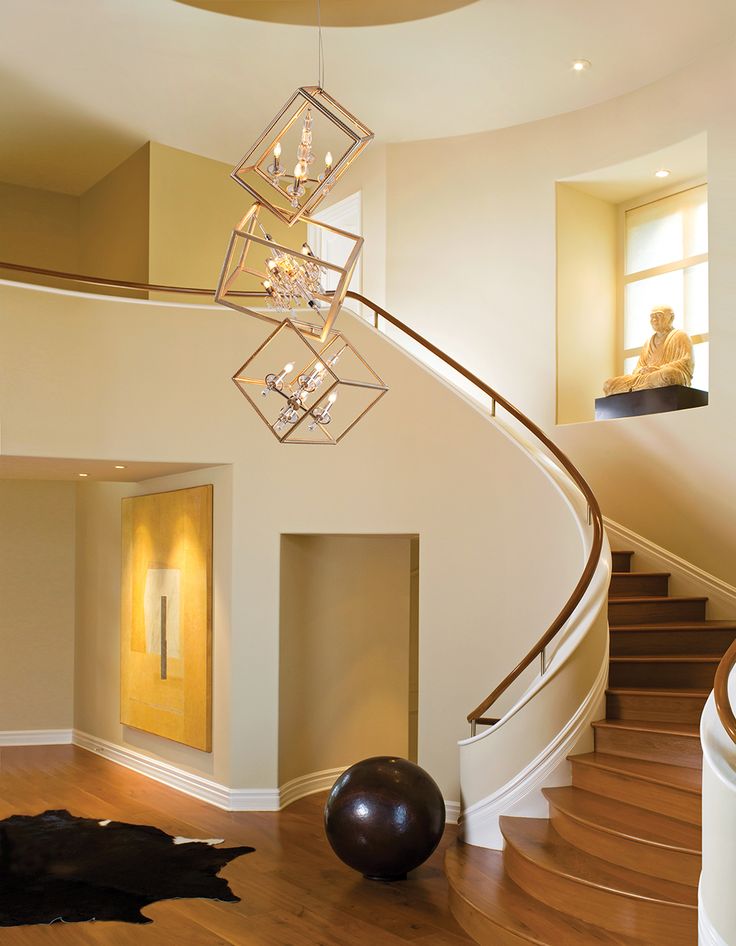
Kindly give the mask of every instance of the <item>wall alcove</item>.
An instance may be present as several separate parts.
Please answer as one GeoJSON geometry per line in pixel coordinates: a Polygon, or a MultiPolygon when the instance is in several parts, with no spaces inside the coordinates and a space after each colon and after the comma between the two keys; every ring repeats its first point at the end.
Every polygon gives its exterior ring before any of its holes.
{"type": "Polygon", "coordinates": [[[709,390],[707,167],[707,141],[704,133],[661,150],[618,164],[556,182],[557,262],[557,424],[589,422],[595,419],[595,399],[602,397],[604,380],[633,372],[641,348],[652,333],[648,316],[654,305],[670,305],[675,313],[674,328],[684,329],[693,341],[695,365],[692,388],[709,390]]]}
{"type": "Polygon", "coordinates": [[[279,785],[340,770],[358,760],[375,755],[396,755],[416,760],[417,740],[418,622],[418,538],[404,535],[281,535],[279,715],[279,785]]]}

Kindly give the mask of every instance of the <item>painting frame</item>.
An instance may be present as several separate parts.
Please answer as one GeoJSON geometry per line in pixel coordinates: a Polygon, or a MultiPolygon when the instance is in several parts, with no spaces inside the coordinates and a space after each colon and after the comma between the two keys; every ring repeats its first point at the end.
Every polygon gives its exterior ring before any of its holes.
{"type": "Polygon", "coordinates": [[[212,608],[213,484],[204,485],[126,497],[121,500],[121,542],[120,723],[206,752],[212,752],[212,608]]]}

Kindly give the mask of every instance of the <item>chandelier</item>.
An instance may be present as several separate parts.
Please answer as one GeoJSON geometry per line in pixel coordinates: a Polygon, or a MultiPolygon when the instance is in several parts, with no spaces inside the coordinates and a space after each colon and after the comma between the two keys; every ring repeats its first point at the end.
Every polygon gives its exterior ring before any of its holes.
{"type": "Polygon", "coordinates": [[[305,331],[324,341],[337,318],[363,246],[363,238],[319,221],[309,221],[323,234],[337,236],[348,246],[346,254],[338,263],[317,258],[308,243],[303,243],[298,250],[277,243],[261,222],[264,212],[261,204],[252,205],[232,233],[215,294],[216,302],[267,322],[280,323],[279,313],[294,313],[291,318],[305,331]],[[267,295],[267,311],[251,308],[237,292],[255,277],[267,295]],[[326,292],[325,285],[328,272],[338,276],[335,292],[326,292]]]}
{"type": "Polygon", "coordinates": [[[384,383],[334,324],[342,306],[363,245],[363,238],[313,219],[312,214],[374,136],[370,129],[324,90],[320,0],[317,0],[319,51],[319,84],[297,88],[230,175],[256,200],[232,232],[215,294],[216,302],[278,326],[232,377],[238,388],[280,442],[337,444],[388,390],[384,383]],[[307,221],[326,235],[339,236],[348,248],[339,260],[319,258],[306,241],[295,247],[275,242],[266,221],[269,214],[291,227],[299,221],[307,221]],[[265,310],[246,306],[242,289],[257,279],[268,301],[265,310]],[[327,291],[328,277],[337,275],[336,287],[327,291]],[[316,339],[317,349],[308,339],[316,339]]]}
{"type": "Polygon", "coordinates": [[[327,342],[315,348],[297,324],[287,317],[238,370],[233,377],[234,382],[274,435],[281,443],[296,443],[337,444],[387,391],[387,386],[342,333],[332,332],[327,342]]]}
{"type": "Polygon", "coordinates": [[[232,172],[231,177],[265,207],[290,226],[313,213],[324,198],[374,136],[369,129],[323,89],[316,85],[297,89],[232,172]],[[318,141],[322,158],[318,160],[314,150],[318,141]]]}

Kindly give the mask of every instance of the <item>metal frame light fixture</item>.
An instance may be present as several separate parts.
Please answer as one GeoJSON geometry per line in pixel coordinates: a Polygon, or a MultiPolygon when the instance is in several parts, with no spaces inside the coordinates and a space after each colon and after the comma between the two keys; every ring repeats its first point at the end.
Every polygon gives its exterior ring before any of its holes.
{"type": "Polygon", "coordinates": [[[232,178],[262,204],[289,226],[310,215],[374,136],[373,132],[318,85],[298,88],[277,114],[231,174],[232,178]],[[333,159],[332,150],[326,152],[323,166],[318,174],[309,167],[315,160],[313,149],[314,121],[318,116],[330,123],[329,129],[339,143],[339,151],[333,159]],[[283,140],[301,119],[302,126],[295,154],[288,158],[283,151],[283,140]],[[292,173],[290,160],[296,160],[292,173]]]}
{"type": "Polygon", "coordinates": [[[216,302],[268,322],[278,324],[284,319],[275,315],[278,310],[288,313],[297,308],[305,309],[305,314],[314,314],[314,321],[292,317],[301,330],[325,340],[330,332],[341,307],[364,242],[363,238],[324,223],[310,220],[311,224],[324,231],[351,241],[352,245],[343,265],[316,258],[306,242],[299,252],[274,241],[261,222],[261,205],[255,203],[232,232],[215,295],[216,302]],[[236,293],[240,276],[251,276],[259,279],[268,295],[274,314],[251,308],[236,293]],[[326,293],[322,282],[329,271],[340,275],[334,292],[326,293]],[[263,257],[254,258],[259,247],[263,248],[263,257]]]}
{"type": "Polygon", "coordinates": [[[337,444],[387,391],[387,386],[346,338],[340,332],[333,332],[324,344],[314,347],[295,323],[287,317],[235,373],[233,381],[280,443],[319,444],[337,444]]]}

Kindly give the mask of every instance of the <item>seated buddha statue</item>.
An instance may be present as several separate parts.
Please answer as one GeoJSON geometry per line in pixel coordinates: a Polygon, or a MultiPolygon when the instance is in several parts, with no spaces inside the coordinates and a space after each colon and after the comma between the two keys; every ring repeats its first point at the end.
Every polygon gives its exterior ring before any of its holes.
{"type": "Polygon", "coordinates": [[[694,365],[692,342],[687,333],[681,330],[673,328],[674,312],[670,306],[658,306],[651,311],[650,320],[654,333],[642,348],[638,362],[631,374],[609,378],[603,385],[604,395],[610,395],[639,390],[676,385],[690,386],[692,380],[694,365]]]}

